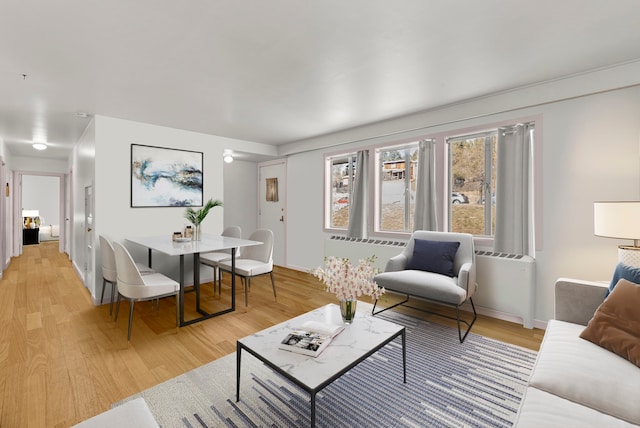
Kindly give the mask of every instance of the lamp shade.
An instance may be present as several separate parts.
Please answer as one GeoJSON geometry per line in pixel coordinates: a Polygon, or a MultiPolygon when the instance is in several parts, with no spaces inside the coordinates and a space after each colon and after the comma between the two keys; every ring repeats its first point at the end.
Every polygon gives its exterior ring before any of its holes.
{"type": "Polygon", "coordinates": [[[640,240],[640,201],[619,201],[617,202],[594,202],[594,234],[598,236],[623,239],[640,240]]]}

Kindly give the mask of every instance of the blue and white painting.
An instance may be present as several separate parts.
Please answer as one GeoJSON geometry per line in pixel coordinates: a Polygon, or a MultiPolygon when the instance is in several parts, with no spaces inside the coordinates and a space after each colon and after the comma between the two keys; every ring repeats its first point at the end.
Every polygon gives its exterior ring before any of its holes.
{"type": "Polygon", "coordinates": [[[203,205],[203,152],[198,152],[133,144],[131,144],[131,207],[167,207],[171,206],[186,207],[203,205]]]}

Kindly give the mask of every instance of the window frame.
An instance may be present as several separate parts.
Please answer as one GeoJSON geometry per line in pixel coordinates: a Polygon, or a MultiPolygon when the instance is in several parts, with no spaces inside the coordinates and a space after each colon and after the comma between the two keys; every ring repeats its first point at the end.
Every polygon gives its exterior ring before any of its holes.
{"type": "Polygon", "coordinates": [[[353,166],[357,160],[357,150],[349,150],[347,151],[335,153],[324,156],[324,169],[325,173],[324,186],[324,202],[325,206],[323,218],[324,226],[324,230],[339,233],[346,233],[348,229],[348,225],[344,227],[339,227],[333,226],[333,176],[332,169],[335,161],[344,158],[346,163],[349,164],[346,169],[350,170],[347,175],[349,181],[348,186],[348,194],[349,198],[347,204],[349,206],[353,189],[352,182],[355,176],[353,166]]]}
{"type": "MultiPolygon", "coordinates": [[[[330,186],[327,193],[328,177],[331,177],[327,159],[354,154],[361,150],[373,151],[374,156],[370,156],[369,166],[373,172],[370,176],[369,236],[373,238],[409,239],[413,232],[398,232],[382,231],[376,226],[379,222],[379,209],[378,205],[379,195],[378,187],[379,173],[377,166],[377,153],[386,149],[424,140],[434,140],[436,153],[436,191],[438,196],[436,204],[439,231],[448,231],[450,222],[451,190],[450,165],[446,141],[451,136],[470,135],[511,126],[518,123],[533,122],[535,127],[535,139],[533,149],[532,171],[533,177],[533,221],[535,249],[540,251],[543,247],[542,186],[543,121],[542,114],[495,121],[473,126],[453,128],[447,126],[447,130],[434,130],[440,126],[432,126],[394,134],[397,138],[388,135],[371,138],[372,144],[324,154],[325,169],[324,196],[325,206],[323,222],[325,232],[346,235],[348,229],[330,228],[331,216],[330,186]],[[423,132],[428,129],[434,129],[433,132],[423,132]]],[[[489,249],[493,248],[493,236],[474,235],[474,242],[477,247],[489,249]]],[[[448,124],[458,124],[464,121],[455,121],[448,124]]]]}
{"type": "MultiPolygon", "coordinates": [[[[373,164],[374,172],[373,202],[374,206],[373,211],[373,224],[369,227],[374,234],[382,236],[392,236],[405,235],[410,236],[411,230],[407,231],[407,224],[410,229],[413,223],[411,208],[411,197],[407,198],[407,194],[411,195],[411,171],[412,169],[411,150],[418,150],[419,139],[392,144],[387,144],[378,146],[374,148],[373,164]],[[405,231],[382,230],[382,211],[383,205],[381,201],[382,197],[382,185],[384,181],[381,153],[391,151],[404,151],[403,157],[404,167],[404,217],[405,231]],[[406,160],[408,154],[408,162],[406,160]]],[[[417,160],[414,169],[416,176],[418,169],[417,160]]]]}
{"type": "MultiPolygon", "coordinates": [[[[493,169],[491,142],[487,140],[492,137],[497,138],[499,128],[489,128],[485,130],[471,133],[464,133],[446,137],[444,141],[448,162],[448,175],[446,178],[448,189],[448,195],[453,194],[453,183],[455,179],[453,176],[453,155],[452,144],[462,140],[466,140],[484,138],[484,153],[483,172],[485,177],[484,188],[485,201],[484,208],[484,234],[472,235],[476,238],[493,242],[494,232],[492,230],[494,213],[492,199],[493,194],[491,190],[494,186],[493,179],[493,172],[487,174],[487,172],[493,169]],[[487,199],[487,188],[489,196],[487,199]]],[[[450,195],[447,204],[447,212],[448,218],[446,230],[450,232],[457,232],[452,230],[453,222],[453,203],[450,195]]]]}

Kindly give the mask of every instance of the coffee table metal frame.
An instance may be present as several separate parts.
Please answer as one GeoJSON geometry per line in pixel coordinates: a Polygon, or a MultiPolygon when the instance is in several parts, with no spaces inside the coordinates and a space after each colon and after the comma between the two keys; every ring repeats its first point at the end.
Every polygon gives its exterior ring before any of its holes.
{"type": "Polygon", "coordinates": [[[237,341],[236,402],[240,401],[240,383],[242,350],[247,352],[296,385],[310,394],[311,416],[311,427],[315,427],[316,411],[316,394],[400,335],[402,344],[403,382],[406,383],[406,335],[404,327],[370,315],[372,305],[359,301],[357,315],[353,324],[347,326],[317,358],[277,349],[280,340],[286,336],[286,332],[299,327],[306,320],[326,321],[336,318],[339,313],[338,305],[330,304],[237,341]],[[306,362],[312,362],[314,379],[302,378],[310,373],[302,368],[296,373],[291,367],[304,367],[306,362]],[[327,370],[324,378],[322,372],[326,366],[327,370]],[[320,361],[324,364],[313,364],[320,361]],[[350,353],[347,349],[354,349],[350,353]]]}

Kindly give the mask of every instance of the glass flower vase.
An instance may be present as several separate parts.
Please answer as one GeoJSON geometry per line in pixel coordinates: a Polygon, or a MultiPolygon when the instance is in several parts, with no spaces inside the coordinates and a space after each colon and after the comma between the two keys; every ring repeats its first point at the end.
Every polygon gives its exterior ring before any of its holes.
{"type": "Polygon", "coordinates": [[[356,312],[357,300],[352,300],[340,299],[340,308],[342,319],[345,324],[351,324],[354,320],[356,312]]]}

